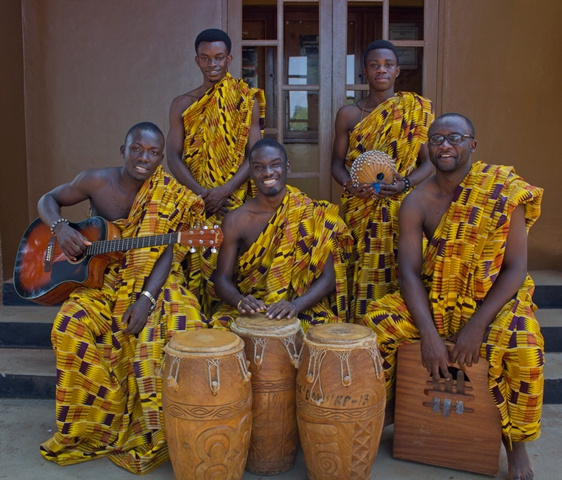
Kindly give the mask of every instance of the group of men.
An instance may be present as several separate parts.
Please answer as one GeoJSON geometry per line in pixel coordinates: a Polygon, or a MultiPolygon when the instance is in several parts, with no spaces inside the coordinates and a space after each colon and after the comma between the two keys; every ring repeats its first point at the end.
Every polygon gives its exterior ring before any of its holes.
{"type": "MultiPolygon", "coordinates": [[[[92,212],[119,226],[123,238],[168,233],[195,225],[221,225],[225,237],[217,255],[207,248],[190,255],[182,244],[128,250],[108,264],[101,289],[75,288],[57,316],[51,334],[57,362],[57,433],[40,447],[44,457],[63,465],[108,455],[115,463],[137,474],[148,472],[168,459],[164,433],[160,371],[165,343],[178,331],[196,328],[227,328],[239,314],[261,313],[272,319],[298,316],[305,331],[323,322],[358,322],[376,331],[384,361],[388,406],[392,405],[397,345],[405,341],[421,340],[423,364],[433,376],[448,375],[450,361],[469,365],[484,357],[490,364],[489,387],[499,409],[511,478],[532,478],[533,473],[524,442],[539,437],[543,384],[543,340],[533,312],[532,284],[526,265],[527,231],[539,214],[542,190],[525,183],[511,168],[471,161],[477,143],[471,121],[460,114],[445,114],[434,121],[431,101],[410,92],[393,92],[400,70],[397,51],[389,41],[375,41],[364,54],[364,69],[370,93],[356,104],[343,106],[336,115],[332,175],[343,187],[341,219],[338,205],[313,199],[286,183],[291,164],[281,143],[264,137],[265,95],[228,74],[231,44],[227,33],[210,28],[197,36],[195,60],[203,75],[203,85],[172,100],[166,150],[171,176],[163,170],[164,136],[157,126],[146,121],[131,127],[121,148],[124,166],[81,172],[75,179],[45,194],[38,203],[39,214],[55,235],[64,254],[72,261],[80,258],[89,242],[61,216],[61,208],[88,200],[92,212]],[[388,153],[396,162],[395,182],[378,188],[352,182],[348,168],[361,153],[376,149],[388,153]],[[450,357],[443,341],[448,339],[457,342],[450,357]]],[[[387,409],[386,423],[392,422],[392,408],[387,409]]]]}

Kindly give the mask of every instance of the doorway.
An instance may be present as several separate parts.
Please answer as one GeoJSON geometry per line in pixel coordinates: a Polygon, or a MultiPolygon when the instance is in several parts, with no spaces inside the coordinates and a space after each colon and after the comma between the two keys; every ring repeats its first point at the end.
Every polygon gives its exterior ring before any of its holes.
{"type": "MultiPolygon", "coordinates": [[[[233,50],[234,60],[238,58],[240,75],[251,85],[264,89],[267,103],[265,135],[276,139],[285,146],[292,165],[289,183],[303,190],[311,197],[339,202],[340,190],[331,177],[331,155],[333,136],[333,124],[337,110],[343,105],[361,100],[368,90],[363,78],[363,51],[371,41],[382,38],[392,40],[399,50],[401,74],[396,83],[396,91],[403,90],[413,91],[430,97],[435,90],[436,72],[428,75],[429,69],[436,65],[436,30],[428,29],[428,25],[436,24],[437,0],[380,0],[360,2],[341,0],[303,1],[263,0],[228,0],[228,25],[234,46],[239,51],[233,50]]],[[[237,65],[234,61],[231,70],[236,74],[237,65]]]]}

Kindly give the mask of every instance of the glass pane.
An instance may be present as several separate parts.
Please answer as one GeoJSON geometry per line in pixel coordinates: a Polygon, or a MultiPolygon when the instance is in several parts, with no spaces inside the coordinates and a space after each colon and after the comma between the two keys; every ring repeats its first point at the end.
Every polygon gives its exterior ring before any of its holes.
{"type": "Polygon", "coordinates": [[[421,94],[423,85],[423,79],[422,75],[423,71],[423,47],[401,47],[396,50],[398,50],[400,67],[400,74],[395,83],[395,91],[409,91],[421,94]]]}
{"type": "Polygon", "coordinates": [[[318,171],[319,167],[319,163],[318,159],[319,155],[319,149],[317,144],[303,143],[290,143],[285,145],[288,157],[291,163],[291,172],[311,172],[318,171]]]}
{"type": "Polygon", "coordinates": [[[316,199],[320,198],[318,187],[318,180],[315,178],[289,178],[287,182],[288,184],[296,187],[307,194],[311,198],[316,199]]]}
{"type": "Polygon", "coordinates": [[[276,39],[276,6],[274,1],[269,5],[256,5],[256,3],[268,3],[266,2],[254,2],[245,0],[243,3],[243,19],[242,40],[272,40],[276,39]]]}
{"type": "Polygon", "coordinates": [[[257,87],[265,90],[266,100],[266,127],[271,128],[276,128],[277,123],[275,113],[277,109],[275,98],[276,58],[277,49],[274,47],[261,47],[247,46],[243,48],[242,57],[242,78],[252,87],[257,87]]]}
{"type": "MultiPolygon", "coordinates": [[[[299,138],[303,141],[309,141],[313,142],[317,141],[318,135],[318,92],[304,91],[296,91],[293,90],[285,92],[286,121],[285,128],[285,140],[288,141],[299,138]]],[[[293,84],[298,84],[297,81],[303,81],[303,79],[295,79],[293,84]]]]}
{"type": "MultiPolygon", "coordinates": [[[[306,20],[308,16],[303,14],[301,18],[293,20],[287,19],[285,23],[284,41],[285,67],[286,77],[283,81],[287,84],[301,84],[314,85],[319,83],[318,69],[319,61],[319,42],[318,23],[317,19],[306,20]],[[292,83],[292,79],[298,81],[298,83],[292,83]]],[[[297,15],[293,12],[293,16],[297,15]]]]}
{"type": "Polygon", "coordinates": [[[423,14],[424,4],[423,0],[391,0],[390,3],[389,16],[390,30],[392,30],[394,24],[405,24],[411,27],[415,27],[417,30],[415,34],[415,39],[413,34],[408,34],[404,37],[394,36],[391,32],[389,38],[392,39],[398,39],[403,40],[414,39],[419,40],[423,39],[423,14]]]}

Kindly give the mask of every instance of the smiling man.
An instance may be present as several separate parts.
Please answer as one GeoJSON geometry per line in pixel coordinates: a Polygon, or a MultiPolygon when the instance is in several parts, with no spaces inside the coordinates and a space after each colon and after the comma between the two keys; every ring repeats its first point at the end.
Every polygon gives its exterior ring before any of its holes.
{"type": "MultiPolygon", "coordinates": [[[[384,364],[387,387],[387,405],[392,405],[394,394],[396,351],[401,343],[419,339],[421,343],[422,363],[434,378],[449,377],[448,366],[451,361],[470,366],[482,357],[489,362],[489,389],[500,413],[503,438],[508,460],[509,479],[533,479],[533,473],[524,442],[539,438],[543,390],[544,342],[534,312],[536,308],[532,301],[534,284],[527,272],[527,232],[539,215],[543,189],[528,185],[512,168],[471,161],[471,155],[477,147],[474,128],[470,120],[460,114],[446,114],[435,120],[429,130],[429,156],[436,169],[436,174],[424,182],[405,199],[400,210],[400,292],[388,295],[370,304],[363,321],[376,332],[384,364]],[[449,356],[444,340],[452,340],[456,344],[449,356]],[[430,241],[423,249],[423,236],[430,241]]],[[[390,410],[385,423],[391,423],[390,410]]]]}
{"type": "MultiPolygon", "coordinates": [[[[178,331],[206,326],[206,321],[195,298],[188,290],[181,263],[188,248],[177,244],[129,250],[105,267],[102,288],[77,287],[63,305],[55,320],[51,333],[57,368],[57,433],[41,445],[41,453],[47,459],[63,465],[76,463],[108,455],[113,462],[137,474],[146,473],[168,459],[164,432],[160,368],[165,344],[178,331]]],[[[81,256],[89,242],[61,216],[61,208],[87,201],[93,215],[101,216],[119,228],[123,238],[172,233],[202,221],[203,201],[163,171],[161,164],[164,156],[164,136],[156,125],[145,121],[130,128],[120,151],[124,161],[124,166],[83,171],[71,182],[57,187],[43,196],[38,203],[39,214],[57,238],[63,253],[71,260],[81,256]]]]}
{"type": "Polygon", "coordinates": [[[241,314],[263,313],[272,319],[299,317],[305,331],[314,324],[344,321],[348,319],[347,302],[346,263],[353,240],[338,213],[338,207],[326,201],[313,201],[296,188],[285,185],[290,166],[285,149],[276,141],[268,138],[257,141],[250,153],[250,175],[257,188],[257,196],[227,215],[223,222],[224,239],[220,251],[214,278],[217,292],[224,303],[213,317],[213,327],[228,327],[234,318],[241,314]]]}
{"type": "Polygon", "coordinates": [[[346,223],[351,229],[355,242],[353,268],[350,277],[352,292],[351,304],[354,321],[359,322],[365,313],[368,302],[398,289],[396,270],[398,231],[398,212],[401,202],[410,189],[417,185],[433,172],[424,145],[427,139],[427,130],[433,118],[433,108],[430,100],[411,92],[394,92],[395,82],[400,73],[398,54],[393,44],[385,40],[378,40],[368,46],[365,53],[363,74],[369,85],[369,94],[355,104],[342,106],[336,115],[332,162],[332,176],[344,188],[341,200],[343,215],[346,223]],[[377,195],[370,184],[353,185],[349,170],[355,159],[365,151],[378,150],[386,153],[394,159],[397,173],[394,184],[382,185],[377,195]]]}
{"type": "MultiPolygon", "coordinates": [[[[195,42],[196,55],[195,60],[203,76],[203,84],[197,88],[175,98],[170,107],[170,128],[167,138],[168,167],[178,181],[204,199],[207,226],[220,225],[223,215],[242,204],[247,197],[249,172],[246,155],[255,142],[261,138],[264,127],[265,99],[262,89],[250,88],[242,79],[235,79],[227,72],[231,61],[231,40],[226,33],[218,29],[208,29],[198,35],[195,42]]],[[[210,315],[215,298],[213,284],[208,280],[216,265],[216,255],[209,249],[195,254],[190,265],[188,276],[191,291],[199,297],[205,313],[210,315]]]]}

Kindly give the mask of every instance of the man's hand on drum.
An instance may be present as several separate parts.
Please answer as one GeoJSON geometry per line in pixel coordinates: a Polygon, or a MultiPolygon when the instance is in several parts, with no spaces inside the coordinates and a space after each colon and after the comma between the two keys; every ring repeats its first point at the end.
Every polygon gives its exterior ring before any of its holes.
{"type": "Polygon", "coordinates": [[[261,300],[257,299],[251,295],[247,295],[240,300],[237,306],[240,313],[251,314],[262,312],[267,308],[265,303],[261,300]]]}
{"type": "Polygon", "coordinates": [[[286,300],[281,300],[267,306],[266,312],[266,316],[271,319],[294,318],[298,313],[294,304],[286,300]]]}

